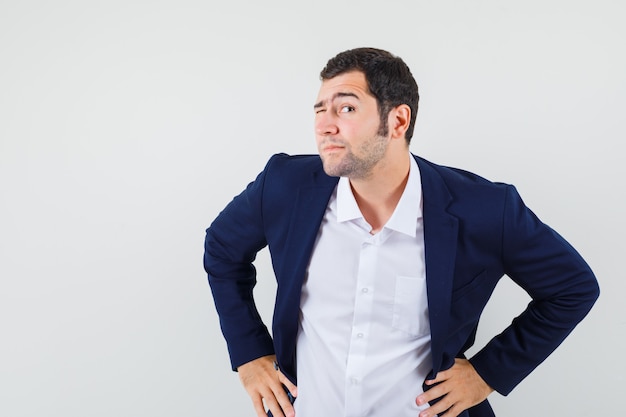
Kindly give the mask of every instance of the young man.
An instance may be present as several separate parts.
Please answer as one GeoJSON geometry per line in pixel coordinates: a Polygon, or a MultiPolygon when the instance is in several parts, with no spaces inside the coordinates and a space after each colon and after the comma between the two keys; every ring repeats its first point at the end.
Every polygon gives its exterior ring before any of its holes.
{"type": "Polygon", "coordinates": [[[491,182],[462,170],[439,166],[411,154],[409,148],[418,106],[418,87],[403,60],[379,49],[363,48],[346,51],[329,60],[321,74],[322,84],[314,108],[318,156],[274,155],[260,175],[222,211],[207,231],[204,262],[234,369],[238,371],[258,416],[266,415],[264,404],[274,416],[458,416],[486,417],[494,415],[485,398],[494,390],[506,395],[562,342],[590,309],[598,296],[598,284],[588,265],[564,239],[542,222],[526,207],[513,186],[491,182]],[[499,279],[506,274],[534,298],[525,311],[469,361],[463,354],[473,344],[479,317],[499,279]],[[278,285],[271,338],[257,311],[251,294],[257,278],[252,264],[257,252],[268,244],[278,285]]]}

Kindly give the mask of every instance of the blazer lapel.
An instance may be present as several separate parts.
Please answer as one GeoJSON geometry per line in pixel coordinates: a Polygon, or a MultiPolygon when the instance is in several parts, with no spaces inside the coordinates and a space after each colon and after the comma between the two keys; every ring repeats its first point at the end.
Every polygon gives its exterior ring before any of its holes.
{"type": "MultiPolygon", "coordinates": [[[[424,160],[414,156],[419,167],[422,185],[426,274],[431,336],[431,347],[433,363],[433,375],[441,370],[450,310],[452,284],[454,271],[458,230],[458,219],[446,210],[453,200],[444,181],[434,167],[424,160]]],[[[299,314],[299,303],[302,285],[315,240],[330,197],[336,186],[339,178],[327,176],[323,171],[321,167],[313,173],[310,182],[301,186],[296,195],[288,231],[285,240],[285,249],[281,271],[282,280],[279,284],[277,300],[283,300],[281,314],[274,317],[275,321],[280,321],[286,337],[282,341],[286,352],[294,350],[299,314]]]]}
{"type": "Polygon", "coordinates": [[[419,157],[415,157],[419,167],[422,184],[425,252],[427,290],[431,333],[431,347],[433,363],[433,376],[442,368],[443,350],[448,326],[458,231],[458,218],[448,213],[447,209],[452,200],[451,196],[445,183],[434,167],[419,157]]]}
{"type": "MultiPolygon", "coordinates": [[[[303,281],[316,237],[331,195],[335,188],[339,177],[330,177],[322,172],[314,172],[312,184],[304,185],[299,188],[295,197],[294,209],[290,222],[285,244],[286,250],[285,255],[286,259],[285,270],[289,277],[289,290],[293,295],[300,293],[303,281]]],[[[300,303],[293,303],[297,309],[300,303]]]]}
{"type": "Polygon", "coordinates": [[[281,329],[283,337],[275,338],[275,343],[281,345],[280,350],[286,354],[282,359],[287,369],[295,369],[295,348],[298,325],[300,299],[302,286],[315,241],[330,197],[335,188],[339,177],[329,177],[323,171],[320,164],[320,168],[312,173],[311,181],[306,182],[298,189],[292,206],[293,210],[285,239],[285,249],[281,257],[280,274],[281,278],[278,287],[277,302],[274,318],[274,326],[281,329]]]}

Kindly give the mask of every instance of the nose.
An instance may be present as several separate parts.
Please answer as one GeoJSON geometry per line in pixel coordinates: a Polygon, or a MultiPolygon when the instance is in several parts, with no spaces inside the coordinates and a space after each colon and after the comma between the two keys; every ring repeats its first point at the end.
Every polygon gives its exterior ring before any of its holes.
{"type": "Polygon", "coordinates": [[[316,114],[315,121],[315,128],[316,134],[321,136],[334,135],[338,133],[338,128],[335,117],[333,117],[332,113],[327,111],[323,111],[316,114]]]}

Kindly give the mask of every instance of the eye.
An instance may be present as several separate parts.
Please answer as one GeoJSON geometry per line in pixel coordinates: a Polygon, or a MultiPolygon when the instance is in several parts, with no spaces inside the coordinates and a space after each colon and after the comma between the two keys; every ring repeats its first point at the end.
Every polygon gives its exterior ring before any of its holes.
{"type": "Polygon", "coordinates": [[[355,108],[352,106],[348,105],[344,105],[343,107],[342,105],[339,112],[342,113],[347,113],[355,111],[355,108]]]}

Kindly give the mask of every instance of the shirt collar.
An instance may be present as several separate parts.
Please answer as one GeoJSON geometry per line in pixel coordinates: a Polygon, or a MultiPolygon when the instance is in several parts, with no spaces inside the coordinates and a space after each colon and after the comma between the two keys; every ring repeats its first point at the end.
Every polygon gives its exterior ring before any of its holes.
{"type": "Polygon", "coordinates": [[[337,195],[336,199],[337,209],[337,222],[344,222],[360,218],[362,218],[362,215],[354,197],[348,177],[340,177],[337,187],[337,195]]]}
{"type": "MultiPolygon", "coordinates": [[[[416,223],[418,219],[422,217],[422,201],[421,178],[418,166],[413,156],[409,153],[410,163],[410,169],[407,183],[400,199],[391,217],[387,222],[384,227],[414,237],[416,236],[416,223]]],[[[337,197],[336,202],[337,206],[337,222],[343,222],[363,218],[359,208],[354,197],[349,181],[348,177],[340,177],[337,187],[337,197]]]]}

